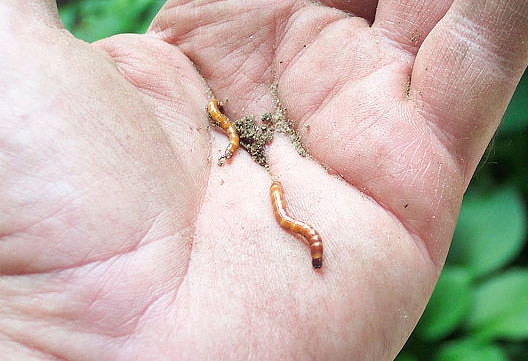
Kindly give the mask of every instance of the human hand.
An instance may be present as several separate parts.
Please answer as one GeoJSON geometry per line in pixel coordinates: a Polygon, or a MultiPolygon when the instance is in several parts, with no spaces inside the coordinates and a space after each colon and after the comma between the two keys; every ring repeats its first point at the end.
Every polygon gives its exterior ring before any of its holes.
{"type": "Polygon", "coordinates": [[[195,359],[388,360],[396,355],[422,312],[442,266],[449,245],[462,195],[527,63],[528,7],[521,1],[472,2],[428,1],[403,4],[393,1],[347,3],[335,1],[331,4],[375,22],[370,27],[368,21],[322,5],[292,1],[188,3],[169,1],[156,18],[148,35],[121,35],[90,45],[74,39],[61,28],[52,2],[10,0],[0,5],[2,16],[2,91],[0,219],[0,313],[3,337],[0,352],[12,359],[181,360],[195,359]],[[299,157],[285,136],[277,135],[267,149],[270,172],[257,165],[241,150],[222,168],[215,161],[228,142],[222,133],[206,128],[207,84],[219,99],[229,98],[225,112],[232,118],[271,111],[274,106],[270,85],[275,82],[282,103],[313,159],[299,157]],[[316,226],[323,238],[326,253],[322,269],[313,271],[307,245],[277,226],[269,198],[270,173],[283,182],[290,213],[316,226]]]}

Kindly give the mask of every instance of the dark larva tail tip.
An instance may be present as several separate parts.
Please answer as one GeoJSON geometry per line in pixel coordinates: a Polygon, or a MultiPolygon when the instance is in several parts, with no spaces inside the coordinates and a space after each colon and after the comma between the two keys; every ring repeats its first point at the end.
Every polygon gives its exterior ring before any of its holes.
{"type": "Polygon", "coordinates": [[[312,259],[312,264],[313,268],[318,269],[322,267],[322,258],[315,258],[317,259],[312,259]]]}

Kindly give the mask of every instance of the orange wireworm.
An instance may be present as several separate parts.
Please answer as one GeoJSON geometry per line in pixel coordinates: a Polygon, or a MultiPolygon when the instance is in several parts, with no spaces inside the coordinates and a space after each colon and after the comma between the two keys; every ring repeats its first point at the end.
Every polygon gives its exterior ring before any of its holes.
{"type": "Polygon", "coordinates": [[[315,228],[304,222],[295,219],[290,216],[287,211],[282,187],[281,183],[274,180],[270,188],[270,195],[275,217],[281,227],[291,232],[302,236],[308,243],[310,245],[312,261],[312,266],[315,268],[319,268],[322,266],[323,248],[322,238],[315,228]]]}
{"type": "Polygon", "coordinates": [[[227,135],[229,140],[229,144],[226,149],[224,154],[219,162],[220,165],[223,164],[222,159],[227,159],[231,158],[238,148],[240,143],[238,134],[233,124],[228,117],[224,115],[220,109],[221,104],[218,100],[213,98],[208,102],[207,109],[210,116],[215,122],[218,125],[225,131],[227,135]]]}

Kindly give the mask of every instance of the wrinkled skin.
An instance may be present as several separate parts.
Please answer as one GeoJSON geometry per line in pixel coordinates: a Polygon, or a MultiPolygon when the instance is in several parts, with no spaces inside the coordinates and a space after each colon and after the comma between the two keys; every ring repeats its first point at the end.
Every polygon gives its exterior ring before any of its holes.
{"type": "Polygon", "coordinates": [[[1,88],[0,161],[0,355],[7,360],[391,360],[398,353],[424,309],[446,256],[462,197],[477,164],[493,134],[528,60],[528,6],[525,0],[467,1],[431,0],[329,1],[316,4],[306,1],[168,1],[145,35],[119,35],[90,45],[75,39],[61,26],[54,1],[4,0],[0,4],[1,88]],[[270,172],[255,164],[243,149],[221,168],[215,164],[228,142],[221,130],[209,128],[205,110],[210,88],[219,99],[229,99],[224,111],[232,118],[273,110],[272,84],[275,80],[281,101],[313,159],[299,157],[286,137],[278,134],[267,150],[270,172]],[[323,269],[313,271],[307,245],[279,227],[274,218],[268,193],[272,175],[282,181],[290,213],[314,225],[324,238],[325,252],[323,269]]]}

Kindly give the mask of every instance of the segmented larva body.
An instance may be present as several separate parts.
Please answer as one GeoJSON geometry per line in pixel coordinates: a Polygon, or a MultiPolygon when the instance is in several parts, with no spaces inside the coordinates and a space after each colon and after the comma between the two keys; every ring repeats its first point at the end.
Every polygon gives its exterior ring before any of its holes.
{"type": "Polygon", "coordinates": [[[312,261],[312,266],[319,269],[322,265],[323,249],[323,245],[321,237],[314,227],[304,222],[294,219],[287,213],[283,190],[280,182],[274,181],[270,188],[270,195],[275,217],[282,228],[283,228],[291,232],[302,236],[310,245],[312,261]]]}
{"type": "Polygon", "coordinates": [[[225,131],[227,135],[229,140],[229,144],[224,154],[223,158],[228,159],[235,153],[239,146],[239,137],[237,132],[234,126],[230,120],[221,112],[220,108],[221,104],[217,99],[212,99],[208,102],[207,109],[210,116],[215,122],[218,125],[225,131]]]}

